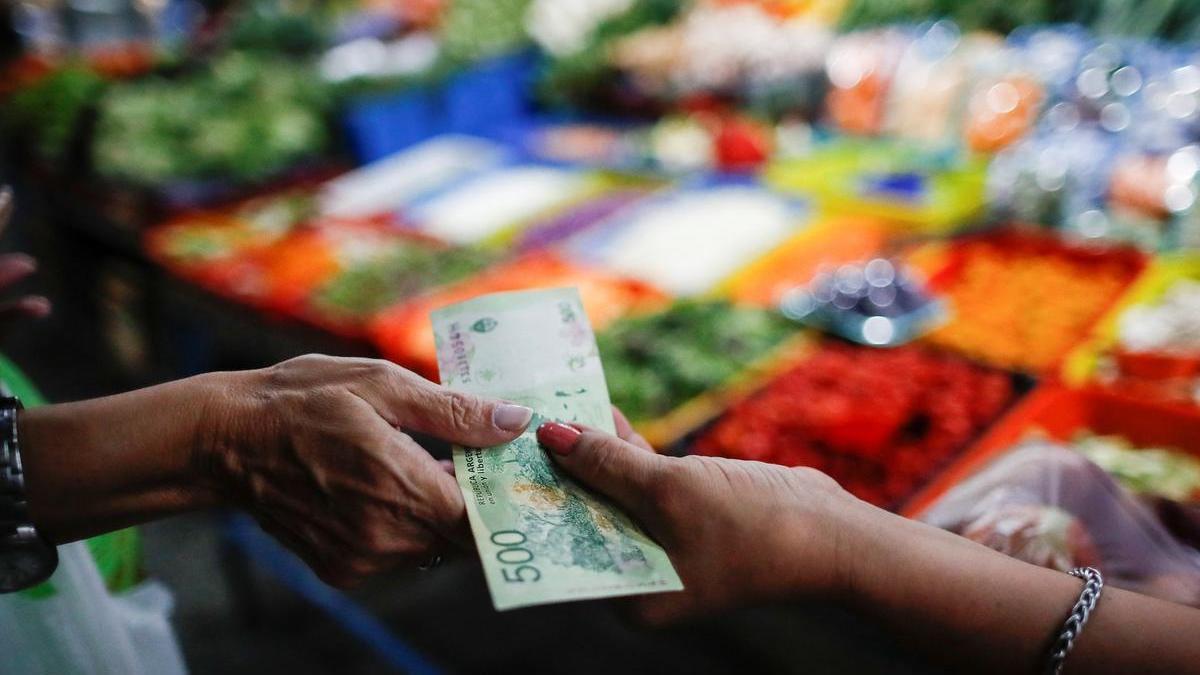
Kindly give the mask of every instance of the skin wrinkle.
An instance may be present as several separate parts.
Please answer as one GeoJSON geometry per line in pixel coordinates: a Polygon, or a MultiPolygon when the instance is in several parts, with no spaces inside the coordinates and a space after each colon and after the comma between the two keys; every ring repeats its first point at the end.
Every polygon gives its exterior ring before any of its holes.
{"type": "Polygon", "coordinates": [[[215,504],[242,507],[327,578],[343,584],[369,571],[426,559],[463,537],[465,506],[455,480],[416,442],[393,423],[408,419],[449,443],[468,444],[474,437],[503,443],[516,435],[482,422],[496,402],[465,396],[439,396],[437,387],[386,362],[309,355],[256,371],[212,373],[111,397],[33,409],[20,416],[21,432],[30,445],[29,487],[35,525],[59,542],[66,542],[173,513],[215,504]],[[115,425],[130,431],[119,439],[103,432],[115,425]],[[476,426],[467,434],[460,429],[464,419],[476,426]]]}

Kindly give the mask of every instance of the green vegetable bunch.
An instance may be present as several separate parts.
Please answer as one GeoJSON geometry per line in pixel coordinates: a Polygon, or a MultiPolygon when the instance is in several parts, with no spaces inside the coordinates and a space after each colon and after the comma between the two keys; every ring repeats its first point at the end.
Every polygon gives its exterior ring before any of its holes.
{"type": "Polygon", "coordinates": [[[468,63],[513,52],[523,48],[529,43],[524,27],[524,16],[531,0],[451,0],[440,20],[443,56],[455,63],[468,63]]]}
{"type": "Polygon", "coordinates": [[[970,2],[951,0],[850,0],[840,24],[841,29],[849,30],[900,23],[911,23],[940,18],[950,18],[966,30],[984,29],[1006,33],[1019,26],[1048,23],[1079,23],[1103,35],[1149,38],[1156,37],[1180,41],[1200,39],[1200,4],[1192,0],[981,0],[970,2]]]}
{"type": "Polygon", "coordinates": [[[82,66],[67,66],[14,94],[3,109],[3,120],[6,133],[12,135],[24,135],[31,140],[35,152],[44,158],[59,164],[66,159],[85,112],[100,98],[105,86],[105,80],[93,71],[82,66]]]}
{"type": "Polygon", "coordinates": [[[735,306],[725,301],[682,300],[660,313],[621,319],[598,335],[597,339],[613,403],[635,420],[647,420],[663,415],[686,401],[726,382],[753,361],[763,357],[796,331],[794,325],[778,314],[765,309],[735,306]]]}
{"type": "Polygon", "coordinates": [[[113,86],[102,100],[92,151],[96,170],[103,175],[149,185],[189,179],[228,178],[245,181],[264,178],[325,149],[330,139],[324,114],[330,103],[328,91],[309,66],[233,51],[221,57],[203,71],[175,80],[152,78],[113,86]]]}
{"type": "Polygon", "coordinates": [[[400,300],[432,287],[461,279],[482,269],[493,260],[491,255],[472,249],[441,249],[413,243],[399,243],[389,249],[387,254],[364,263],[352,266],[338,275],[317,291],[312,300],[314,308],[330,317],[356,319],[365,318],[400,300]]]}
{"type": "Polygon", "coordinates": [[[327,28],[331,20],[323,3],[316,0],[251,0],[240,4],[225,38],[230,47],[237,50],[303,55],[312,55],[320,52],[328,43],[327,28]]]}

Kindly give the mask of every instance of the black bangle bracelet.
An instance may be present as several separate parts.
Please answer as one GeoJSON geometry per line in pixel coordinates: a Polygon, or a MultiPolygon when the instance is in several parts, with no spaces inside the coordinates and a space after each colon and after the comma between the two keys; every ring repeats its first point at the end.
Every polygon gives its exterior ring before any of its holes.
{"type": "Polygon", "coordinates": [[[1069,574],[1084,580],[1084,586],[1078,599],[1064,623],[1052,647],[1047,663],[1046,672],[1052,675],[1061,675],[1066,658],[1072,649],[1075,641],[1081,633],[1097,603],[1104,587],[1103,577],[1097,569],[1089,567],[1071,569],[1069,574]]]}

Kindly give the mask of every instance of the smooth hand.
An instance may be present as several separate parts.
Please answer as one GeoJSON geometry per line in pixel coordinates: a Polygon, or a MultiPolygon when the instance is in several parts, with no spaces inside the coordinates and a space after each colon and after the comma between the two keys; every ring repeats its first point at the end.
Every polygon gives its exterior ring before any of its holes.
{"type": "Polygon", "coordinates": [[[569,474],[615,501],[646,528],[667,551],[684,581],[684,592],[641,596],[635,600],[637,614],[650,623],[660,623],[765,599],[841,593],[847,583],[852,533],[858,520],[870,517],[869,507],[842,490],[832,479],[815,470],[717,458],[660,456],[655,453],[618,418],[618,436],[549,422],[538,429],[538,438],[569,474]]]}

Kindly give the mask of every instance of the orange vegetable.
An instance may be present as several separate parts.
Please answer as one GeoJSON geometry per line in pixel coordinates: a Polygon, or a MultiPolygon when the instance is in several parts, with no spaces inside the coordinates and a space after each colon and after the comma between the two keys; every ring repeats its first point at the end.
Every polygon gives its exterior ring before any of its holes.
{"type": "Polygon", "coordinates": [[[1034,126],[1043,97],[1042,88],[1037,82],[1023,75],[1018,74],[1005,77],[980,87],[971,95],[968,105],[968,117],[964,132],[968,146],[976,151],[995,152],[1024,136],[1034,126]]]}
{"type": "Polygon", "coordinates": [[[929,341],[987,363],[1037,373],[1049,371],[1076,342],[1086,336],[1089,329],[1145,264],[1141,255],[1131,249],[1110,249],[1103,251],[1070,247],[1048,237],[1005,232],[959,242],[948,257],[950,263],[933,279],[934,290],[944,294],[951,308],[951,321],[928,336],[929,341]]]}

